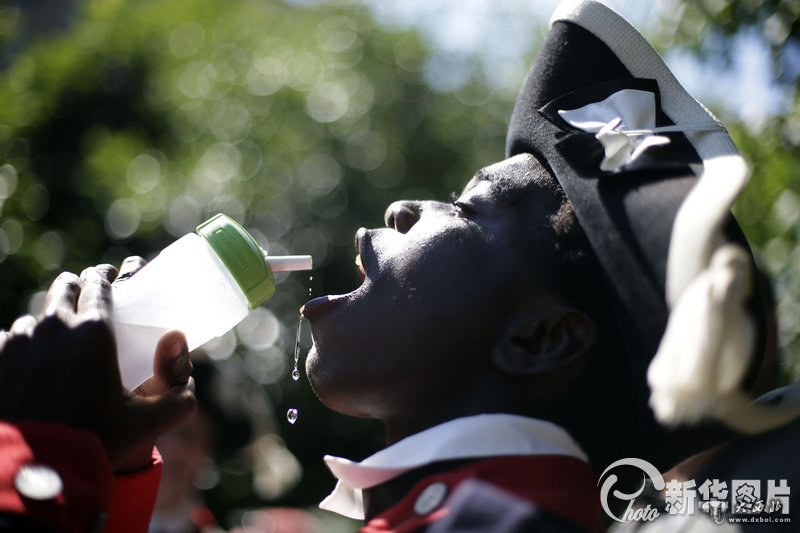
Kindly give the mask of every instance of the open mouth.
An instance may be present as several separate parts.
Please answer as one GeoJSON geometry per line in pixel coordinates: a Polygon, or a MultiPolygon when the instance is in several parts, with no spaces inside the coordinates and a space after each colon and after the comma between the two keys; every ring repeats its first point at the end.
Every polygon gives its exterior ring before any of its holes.
{"type": "Polygon", "coordinates": [[[358,285],[355,289],[348,293],[333,295],[328,295],[315,298],[306,303],[300,310],[301,315],[307,318],[312,319],[340,303],[345,302],[353,298],[360,292],[368,278],[367,273],[362,260],[362,253],[364,249],[363,243],[367,232],[366,228],[361,228],[356,232],[354,241],[355,257],[355,265],[357,270],[358,280],[358,285]]]}

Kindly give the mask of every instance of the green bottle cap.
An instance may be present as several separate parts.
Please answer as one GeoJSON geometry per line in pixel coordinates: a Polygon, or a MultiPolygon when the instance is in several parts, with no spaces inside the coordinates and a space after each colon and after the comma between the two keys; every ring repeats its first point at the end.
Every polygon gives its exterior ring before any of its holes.
{"type": "Polygon", "coordinates": [[[276,291],[273,275],[264,258],[264,253],[250,234],[239,224],[225,215],[220,213],[196,227],[196,232],[206,240],[226,267],[245,295],[251,309],[260,305],[269,299],[276,291]]]}

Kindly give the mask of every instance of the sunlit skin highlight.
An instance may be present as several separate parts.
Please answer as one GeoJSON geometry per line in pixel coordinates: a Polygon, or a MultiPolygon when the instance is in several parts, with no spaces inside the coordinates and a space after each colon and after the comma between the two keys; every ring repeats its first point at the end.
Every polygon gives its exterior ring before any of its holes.
{"type": "Polygon", "coordinates": [[[307,358],[306,369],[315,392],[328,407],[348,415],[383,419],[390,443],[448,420],[479,413],[508,412],[529,415],[545,412],[544,403],[534,399],[549,386],[539,383],[530,394],[519,393],[544,376],[555,386],[574,378],[576,363],[585,358],[594,339],[594,328],[587,316],[571,308],[543,283],[542,269],[554,252],[556,238],[550,218],[563,203],[549,176],[530,155],[520,155],[480,170],[453,203],[426,201],[398,201],[387,208],[384,228],[357,230],[356,247],[363,269],[363,283],[350,293],[313,299],[301,310],[312,326],[314,345],[307,358]]]}

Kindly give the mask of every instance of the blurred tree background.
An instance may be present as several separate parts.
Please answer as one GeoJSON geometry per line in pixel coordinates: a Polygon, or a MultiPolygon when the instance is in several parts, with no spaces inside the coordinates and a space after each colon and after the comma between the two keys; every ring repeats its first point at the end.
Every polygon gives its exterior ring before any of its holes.
{"type": "Polygon", "coordinates": [[[773,102],[775,112],[767,117],[752,117],[747,112],[763,94],[752,94],[742,102],[739,109],[726,108],[722,103],[726,93],[739,92],[747,94],[748,87],[731,86],[725,78],[713,81],[707,89],[710,105],[725,123],[750,166],[751,182],[733,210],[772,278],[775,286],[781,345],[784,351],[784,374],[787,379],[796,379],[800,372],[800,238],[800,95],[797,82],[800,75],[800,3],[793,0],[669,0],[670,9],[663,9],[656,40],[661,49],[684,47],[700,62],[701,68],[717,72],[736,67],[736,61],[742,61],[742,48],[752,50],[767,68],[763,75],[772,81],[769,97],[773,102]]]}
{"type": "MultiPolygon", "coordinates": [[[[353,247],[355,228],[382,224],[384,207],[397,198],[445,198],[478,168],[502,157],[506,123],[516,94],[498,88],[477,60],[460,63],[457,83],[433,83],[426,70],[433,51],[416,30],[381,26],[360,1],[286,2],[279,0],[89,0],[77,3],[39,0],[0,6],[0,317],[5,327],[20,313],[36,310],[50,281],[61,270],[77,271],[102,261],[118,264],[126,255],[150,256],[218,211],[242,222],[271,254],[308,253],[314,256],[313,282],[304,274],[278,275],[279,293],[232,332],[205,349],[225,377],[230,401],[242,403],[263,421],[265,431],[277,431],[303,466],[303,477],[293,489],[252,491],[249,464],[240,456],[226,457],[206,491],[212,508],[224,522],[236,523],[238,510],[265,504],[313,507],[334,485],[320,458],[326,453],[360,459],[381,446],[381,426],[336,415],[319,405],[304,378],[296,384],[289,377],[298,309],[308,295],[347,292],[357,285],[353,247]],[[283,416],[289,406],[300,409],[299,423],[290,427],[283,416]],[[266,393],[269,403],[247,402],[251,393],[266,393]]],[[[782,345],[790,356],[786,375],[798,375],[797,351],[800,337],[800,201],[796,168],[800,160],[800,107],[795,86],[800,69],[800,5],[795,1],[664,0],[650,35],[661,49],[681,48],[697,60],[734,64],[733,42],[745,32],[767,43],[776,86],[784,96],[784,112],[754,125],[716,101],[707,102],[727,124],[751,164],[753,179],[735,211],[777,283],[782,345]]],[[[526,42],[530,58],[545,27],[544,18],[526,42]]],[[[526,69],[503,74],[515,89],[526,69]]]]}

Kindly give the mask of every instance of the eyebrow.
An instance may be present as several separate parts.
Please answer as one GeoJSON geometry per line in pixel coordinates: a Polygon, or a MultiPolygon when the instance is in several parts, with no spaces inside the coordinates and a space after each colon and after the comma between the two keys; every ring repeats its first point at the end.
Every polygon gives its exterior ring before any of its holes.
{"type": "Polygon", "coordinates": [[[491,173],[482,168],[475,172],[472,179],[465,185],[461,192],[462,195],[467,193],[481,182],[489,182],[491,194],[496,197],[501,204],[509,207],[517,204],[525,193],[525,187],[514,187],[515,183],[506,176],[491,173]]]}
{"type": "Polygon", "coordinates": [[[492,175],[483,168],[481,168],[474,173],[472,177],[465,185],[462,189],[460,194],[463,195],[474,187],[478,183],[484,181],[488,181],[494,184],[497,181],[492,179],[492,175]]]}
{"type": "Polygon", "coordinates": [[[491,181],[492,179],[492,175],[488,172],[487,172],[485,168],[480,168],[482,169],[477,170],[473,176],[473,179],[480,181],[491,181]]]}

